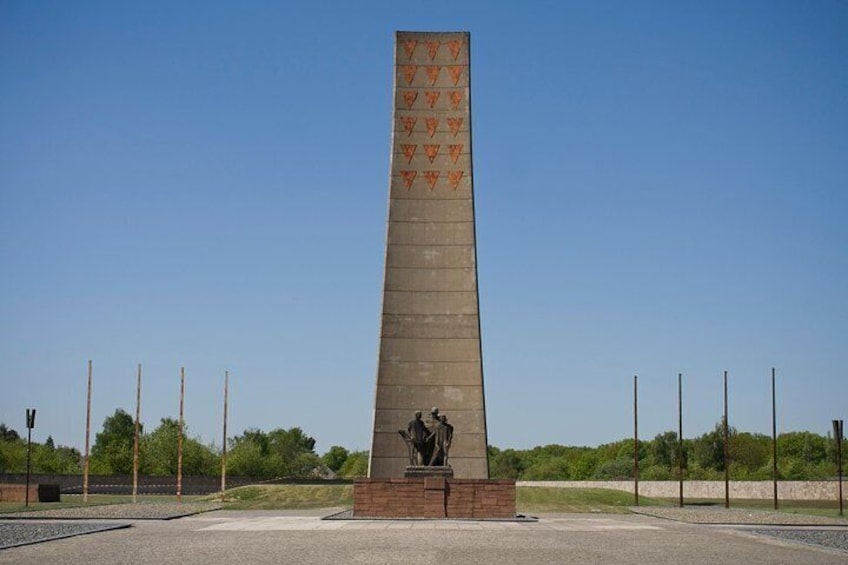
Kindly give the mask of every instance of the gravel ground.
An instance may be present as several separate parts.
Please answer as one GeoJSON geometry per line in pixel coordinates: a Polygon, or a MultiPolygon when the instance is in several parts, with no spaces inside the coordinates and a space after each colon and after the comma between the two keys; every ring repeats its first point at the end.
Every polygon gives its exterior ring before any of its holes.
{"type": "Polygon", "coordinates": [[[105,519],[130,520],[168,520],[219,509],[222,505],[215,503],[139,503],[137,504],[118,504],[86,506],[0,514],[0,518],[5,520],[44,519],[69,520],[101,520],[105,519]]]}
{"type": "Polygon", "coordinates": [[[848,526],[848,520],[845,519],[757,510],[696,507],[635,507],[630,509],[634,512],[640,514],[695,524],[761,525],[821,525],[848,526]]]}
{"type": "Polygon", "coordinates": [[[821,529],[755,529],[750,531],[751,533],[809,545],[826,547],[832,549],[840,550],[848,553],[848,529],[831,529],[827,530],[821,529]]]}
{"type": "Polygon", "coordinates": [[[44,523],[30,522],[0,522],[0,550],[25,545],[97,532],[130,527],[129,523],[64,523],[48,522],[44,523]]]}

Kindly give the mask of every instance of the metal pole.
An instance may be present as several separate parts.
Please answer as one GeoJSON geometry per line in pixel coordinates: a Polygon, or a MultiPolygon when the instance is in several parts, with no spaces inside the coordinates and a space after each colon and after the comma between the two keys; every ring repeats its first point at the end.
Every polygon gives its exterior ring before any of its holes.
{"type": "Polygon", "coordinates": [[[227,449],[227,429],[228,395],[228,384],[229,372],[225,370],[224,397],[223,424],[223,441],[221,465],[221,499],[224,500],[226,488],[226,471],[227,449]]]}
{"type": "Polygon", "coordinates": [[[27,432],[28,434],[27,449],[26,477],[25,506],[28,507],[29,503],[31,463],[31,439],[32,419],[30,408],[26,410],[27,432]]]}
{"type": "Polygon", "coordinates": [[[730,464],[729,451],[729,434],[728,411],[728,388],[727,371],[724,371],[724,416],[723,420],[724,452],[725,495],[725,508],[730,508],[729,489],[729,468],[730,464]]]}
{"type": "Polygon", "coordinates": [[[91,401],[92,379],[92,361],[88,360],[87,394],[86,423],[85,450],[83,468],[83,502],[88,502],[89,473],[90,432],[91,401]]]}
{"type": "Polygon", "coordinates": [[[772,368],[771,382],[772,388],[772,436],[773,466],[772,470],[773,478],[773,489],[774,509],[778,510],[778,475],[777,452],[776,400],[775,383],[775,369],[772,368]]]}
{"type": "Polygon", "coordinates": [[[836,474],[838,475],[839,487],[839,515],[844,516],[842,509],[842,448],[843,422],[842,420],[833,420],[833,436],[836,440],[836,474]]]}
{"type": "Polygon", "coordinates": [[[639,507],[639,473],[638,424],[638,376],[634,375],[634,487],[635,505],[639,507]]]}
{"type": "Polygon", "coordinates": [[[141,386],[142,370],[142,366],[139,362],[138,366],[137,383],[137,400],[135,420],[133,459],[133,475],[132,498],[133,503],[137,503],[138,481],[139,450],[140,416],[141,386]]]}
{"type": "Polygon", "coordinates": [[[678,414],[679,418],[678,437],[678,460],[679,482],[679,506],[684,507],[683,488],[683,428],[682,405],[682,373],[678,373],[678,414]]]}
{"type": "Polygon", "coordinates": [[[182,489],[182,460],[184,416],[184,392],[185,376],[184,367],[181,367],[181,378],[180,397],[179,420],[178,443],[177,468],[177,474],[176,491],[177,501],[181,503],[182,489]]]}

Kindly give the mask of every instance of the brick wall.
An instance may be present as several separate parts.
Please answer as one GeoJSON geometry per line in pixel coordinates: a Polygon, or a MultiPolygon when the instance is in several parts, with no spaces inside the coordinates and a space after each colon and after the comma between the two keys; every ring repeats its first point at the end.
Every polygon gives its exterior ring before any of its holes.
{"type": "Polygon", "coordinates": [[[511,480],[463,479],[447,479],[439,477],[430,477],[422,479],[359,479],[354,484],[354,517],[395,518],[413,517],[422,518],[514,518],[516,510],[515,482],[511,480]]]}
{"type": "MultiPolygon", "coordinates": [[[[26,498],[26,485],[14,484],[0,484],[0,502],[25,502],[26,498]]],[[[30,502],[38,502],[39,498],[38,493],[38,485],[34,484],[30,484],[29,491],[29,498],[30,502]]]]}

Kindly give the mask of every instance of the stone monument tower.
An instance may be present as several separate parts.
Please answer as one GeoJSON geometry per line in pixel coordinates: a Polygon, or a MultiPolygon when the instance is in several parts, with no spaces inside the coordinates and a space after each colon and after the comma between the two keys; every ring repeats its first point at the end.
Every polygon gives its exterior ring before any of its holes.
{"type": "Polygon", "coordinates": [[[488,479],[487,438],[481,348],[477,274],[471,136],[470,89],[470,36],[467,32],[447,33],[397,32],[395,40],[394,96],[388,224],[381,329],[369,471],[371,479],[402,477],[410,458],[397,430],[405,430],[414,411],[430,412],[436,406],[455,429],[450,449],[450,465],[456,478],[488,479]]]}

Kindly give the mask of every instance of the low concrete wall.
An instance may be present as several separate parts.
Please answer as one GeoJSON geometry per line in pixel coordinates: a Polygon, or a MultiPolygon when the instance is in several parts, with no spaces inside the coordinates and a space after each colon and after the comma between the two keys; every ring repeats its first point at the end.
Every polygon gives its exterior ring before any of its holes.
{"type": "MultiPolygon", "coordinates": [[[[838,481],[778,481],[778,498],[782,500],[836,500],[838,496],[838,481]]],[[[516,486],[525,487],[587,488],[604,488],[634,493],[634,481],[519,481],[516,486]]],[[[729,486],[730,498],[735,499],[773,499],[773,481],[731,481],[729,486]]],[[[724,499],[725,494],[725,485],[723,481],[695,481],[684,481],[684,498],[724,499]]],[[[639,494],[646,497],[663,498],[677,498],[679,494],[679,483],[675,481],[639,481],[639,494]]]]}

